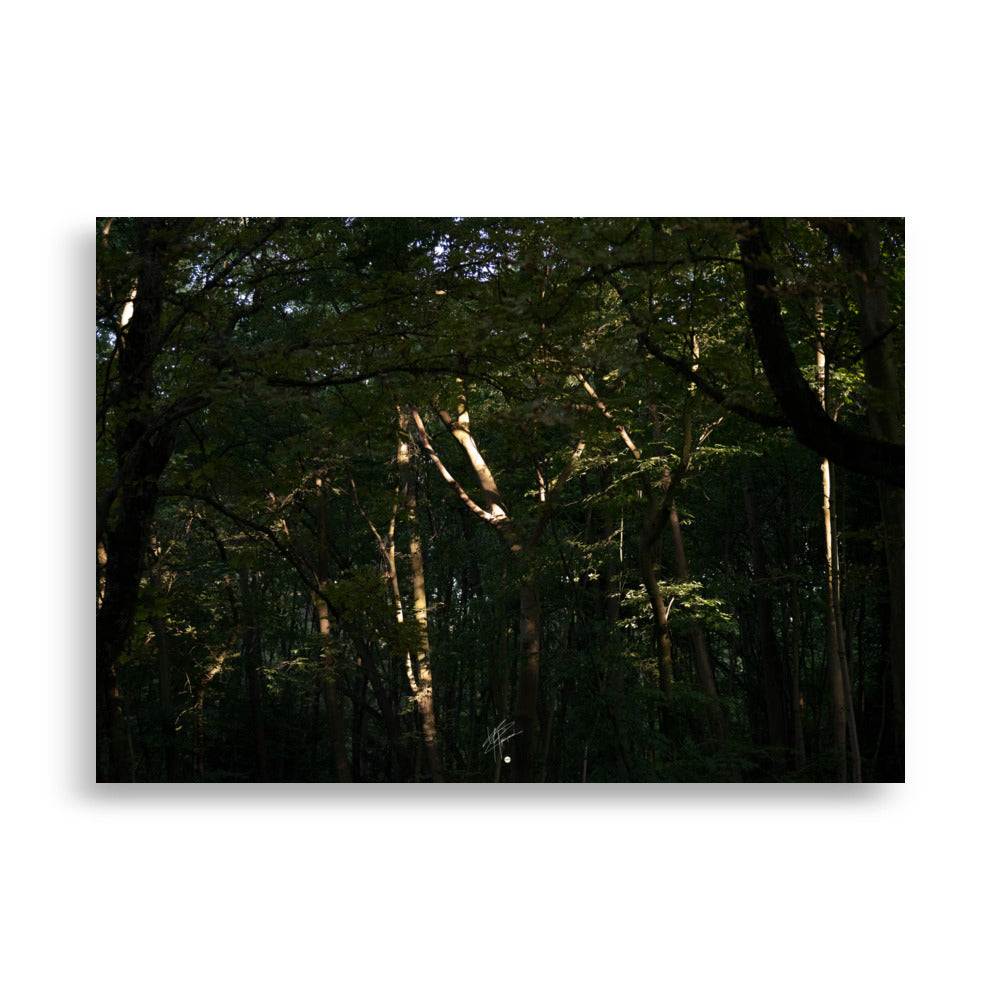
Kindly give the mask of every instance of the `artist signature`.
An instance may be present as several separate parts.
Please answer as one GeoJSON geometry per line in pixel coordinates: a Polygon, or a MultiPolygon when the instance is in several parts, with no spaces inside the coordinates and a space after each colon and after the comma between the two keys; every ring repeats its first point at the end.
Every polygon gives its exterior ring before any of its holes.
{"type": "MultiPolygon", "coordinates": [[[[516,729],[515,724],[505,719],[491,731],[482,745],[485,753],[493,752],[495,756],[502,752],[504,744],[522,732],[516,729]]],[[[509,763],[511,759],[509,755],[504,755],[504,763],[509,763]]]]}

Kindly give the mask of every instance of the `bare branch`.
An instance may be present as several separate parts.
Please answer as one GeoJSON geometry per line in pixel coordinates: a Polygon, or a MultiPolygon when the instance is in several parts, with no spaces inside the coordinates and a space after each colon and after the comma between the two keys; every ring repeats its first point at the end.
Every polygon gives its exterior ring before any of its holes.
{"type": "Polygon", "coordinates": [[[627,447],[636,460],[641,460],[641,453],[630,437],[624,426],[616,422],[613,416],[590,384],[582,374],[577,373],[577,377],[586,391],[592,398],[602,414],[615,425],[616,430],[622,438],[627,447]]]}
{"type": "Polygon", "coordinates": [[[496,507],[496,514],[489,513],[475,502],[449,472],[434,448],[416,406],[411,406],[411,412],[422,448],[436,466],[442,477],[476,516],[491,524],[496,525],[507,517],[503,511],[496,507]]]}

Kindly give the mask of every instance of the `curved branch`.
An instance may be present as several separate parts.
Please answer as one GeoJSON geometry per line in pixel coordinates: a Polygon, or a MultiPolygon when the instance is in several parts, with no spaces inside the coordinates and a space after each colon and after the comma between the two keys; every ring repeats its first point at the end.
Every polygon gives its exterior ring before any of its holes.
{"type": "Polygon", "coordinates": [[[787,417],[765,413],[751,408],[739,402],[702,375],[689,364],[681,360],[666,354],[653,343],[648,332],[639,332],[639,342],[652,356],[684,377],[712,399],[733,413],[764,427],[775,428],[788,428],[792,425],[787,417]]]}
{"type": "Polygon", "coordinates": [[[442,477],[476,516],[495,526],[501,522],[507,520],[507,515],[498,507],[494,507],[494,513],[487,512],[474,501],[450,473],[434,449],[419,413],[415,406],[411,406],[411,412],[422,448],[436,466],[442,477]]]}
{"type": "Polygon", "coordinates": [[[767,377],[778,403],[801,443],[840,466],[900,488],[904,486],[904,446],[855,432],[834,422],[824,410],[818,398],[804,377],[796,361],[784,327],[771,260],[771,249],[766,236],[762,219],[750,219],[744,232],[738,239],[744,272],[747,311],[753,336],[767,377]]]}

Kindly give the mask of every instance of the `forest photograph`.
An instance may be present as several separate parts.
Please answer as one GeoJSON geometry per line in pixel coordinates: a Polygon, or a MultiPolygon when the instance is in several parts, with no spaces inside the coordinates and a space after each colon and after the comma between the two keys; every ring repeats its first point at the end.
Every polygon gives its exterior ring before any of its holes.
{"type": "Polygon", "coordinates": [[[345,217],[101,217],[96,219],[96,782],[158,783],[873,783],[905,781],[904,507],[905,227],[903,218],[345,217]]]}

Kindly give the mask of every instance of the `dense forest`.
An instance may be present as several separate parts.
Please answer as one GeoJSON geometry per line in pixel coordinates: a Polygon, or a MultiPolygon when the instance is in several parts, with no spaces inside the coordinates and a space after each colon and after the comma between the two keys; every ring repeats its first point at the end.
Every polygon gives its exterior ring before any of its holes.
{"type": "Polygon", "coordinates": [[[96,777],[102,782],[880,782],[904,780],[904,224],[902,219],[459,218],[100,218],[96,220],[96,777]]]}

